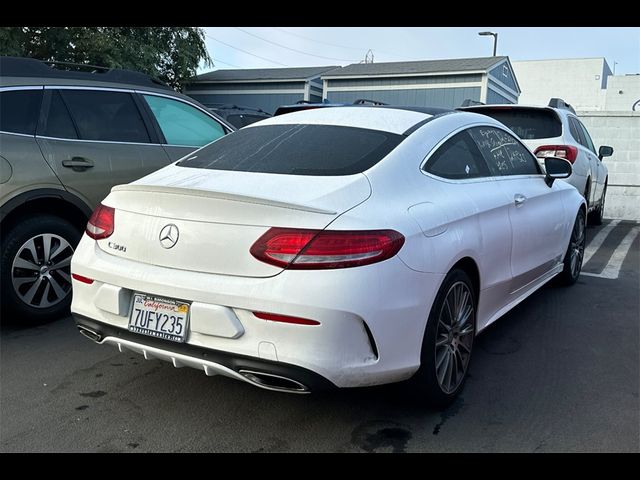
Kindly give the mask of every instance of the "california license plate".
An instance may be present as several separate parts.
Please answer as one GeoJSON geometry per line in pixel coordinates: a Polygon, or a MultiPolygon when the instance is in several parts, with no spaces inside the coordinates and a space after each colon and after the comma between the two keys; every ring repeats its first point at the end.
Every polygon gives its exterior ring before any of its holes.
{"type": "Polygon", "coordinates": [[[133,303],[130,315],[128,329],[133,332],[173,341],[178,342],[185,342],[188,325],[189,315],[189,304],[177,300],[136,293],[134,296],[133,303]]]}

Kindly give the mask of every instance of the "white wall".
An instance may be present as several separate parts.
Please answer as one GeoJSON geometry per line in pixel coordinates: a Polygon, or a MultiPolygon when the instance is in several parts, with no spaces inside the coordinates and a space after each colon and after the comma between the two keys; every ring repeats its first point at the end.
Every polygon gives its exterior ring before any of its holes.
{"type": "Polygon", "coordinates": [[[640,220],[640,112],[578,112],[578,115],[591,135],[596,148],[602,145],[608,145],[614,148],[614,156],[603,158],[609,172],[609,179],[605,210],[605,217],[627,219],[640,220]]]}
{"type": "MultiPolygon", "coordinates": [[[[640,75],[626,75],[624,76],[610,76],[608,79],[608,86],[606,91],[605,110],[610,111],[631,111],[634,103],[640,100],[640,75]]],[[[640,106],[637,106],[635,110],[640,111],[640,106]]]]}
{"type": "Polygon", "coordinates": [[[551,97],[560,98],[572,105],[577,110],[599,111],[604,109],[607,77],[612,74],[604,58],[590,58],[586,59],[565,59],[522,61],[511,61],[522,92],[518,100],[518,104],[547,105],[551,97]]]}

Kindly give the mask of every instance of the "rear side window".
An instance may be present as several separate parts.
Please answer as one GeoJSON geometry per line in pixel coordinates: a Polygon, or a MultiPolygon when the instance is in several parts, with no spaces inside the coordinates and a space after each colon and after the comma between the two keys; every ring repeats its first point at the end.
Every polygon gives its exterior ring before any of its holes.
{"type": "Polygon", "coordinates": [[[581,130],[584,139],[586,143],[586,147],[594,153],[596,153],[596,151],[594,145],[590,136],[585,126],[579,121],[577,121],[578,125],[581,130]]]}
{"type": "Polygon", "coordinates": [[[515,133],[520,138],[524,140],[531,139],[540,139],[558,137],[562,135],[562,125],[556,114],[552,111],[544,109],[535,109],[517,108],[497,109],[482,108],[475,110],[471,110],[491,117],[502,123],[515,133]]]}
{"type": "Polygon", "coordinates": [[[225,131],[221,124],[198,109],[186,103],[164,97],[149,95],[143,95],[152,111],[161,129],[168,145],[196,146],[203,146],[225,135],[225,131]]]}
{"type": "Polygon", "coordinates": [[[77,133],[70,115],[66,106],[63,101],[59,91],[52,91],[48,111],[46,115],[42,132],[38,128],[38,134],[50,137],[69,139],[78,139],[77,133]]]}
{"type": "Polygon", "coordinates": [[[440,177],[451,179],[461,179],[485,177],[490,175],[483,157],[466,130],[455,135],[445,142],[429,159],[423,169],[428,172],[440,177]]]}
{"type": "Polygon", "coordinates": [[[39,115],[42,96],[42,88],[37,90],[19,90],[0,92],[0,131],[25,134],[31,135],[35,135],[36,126],[39,115]]]}
{"type": "Polygon", "coordinates": [[[72,116],[80,138],[84,140],[146,143],[151,141],[138,109],[130,93],[120,92],[85,90],[66,90],[60,90],[62,97],[72,116]]]}
{"type": "Polygon", "coordinates": [[[570,133],[574,140],[580,144],[586,147],[585,143],[584,139],[583,139],[580,127],[578,125],[577,120],[572,117],[568,117],[569,123],[569,127],[570,133]]]}
{"type": "Polygon", "coordinates": [[[541,173],[537,161],[531,152],[524,146],[512,135],[500,129],[492,127],[475,127],[468,130],[478,147],[485,160],[490,171],[493,176],[526,175],[533,175],[541,173]]]}
{"type": "Polygon", "coordinates": [[[199,151],[197,156],[181,161],[178,165],[185,167],[280,174],[319,176],[334,176],[360,173],[372,167],[393,150],[405,137],[391,133],[366,129],[340,126],[294,124],[259,126],[242,129],[226,136],[199,151]]]}

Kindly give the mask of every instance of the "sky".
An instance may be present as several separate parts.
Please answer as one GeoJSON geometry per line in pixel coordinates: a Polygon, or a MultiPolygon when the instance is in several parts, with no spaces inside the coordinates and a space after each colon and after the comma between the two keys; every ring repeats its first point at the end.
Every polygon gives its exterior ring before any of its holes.
{"type": "Polygon", "coordinates": [[[220,69],[337,65],[342,66],[362,61],[371,49],[374,62],[386,62],[491,56],[493,51],[493,37],[477,35],[481,30],[498,33],[497,55],[508,55],[512,61],[570,58],[604,57],[616,75],[640,73],[640,28],[600,27],[482,27],[238,27],[204,27],[207,49],[214,61],[215,67],[200,68],[198,73],[220,69]]]}

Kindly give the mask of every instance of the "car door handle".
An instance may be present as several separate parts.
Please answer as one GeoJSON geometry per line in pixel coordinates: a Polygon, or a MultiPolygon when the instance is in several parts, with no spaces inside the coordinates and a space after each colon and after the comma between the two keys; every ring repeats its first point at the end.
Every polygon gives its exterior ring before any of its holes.
{"type": "Polygon", "coordinates": [[[526,198],[524,195],[520,194],[515,194],[514,197],[514,202],[516,206],[520,206],[525,203],[526,199],[526,198]]]}
{"type": "Polygon", "coordinates": [[[75,171],[82,171],[93,167],[94,165],[92,161],[88,159],[81,157],[74,157],[69,160],[63,160],[62,165],[67,168],[71,168],[75,171]]]}

